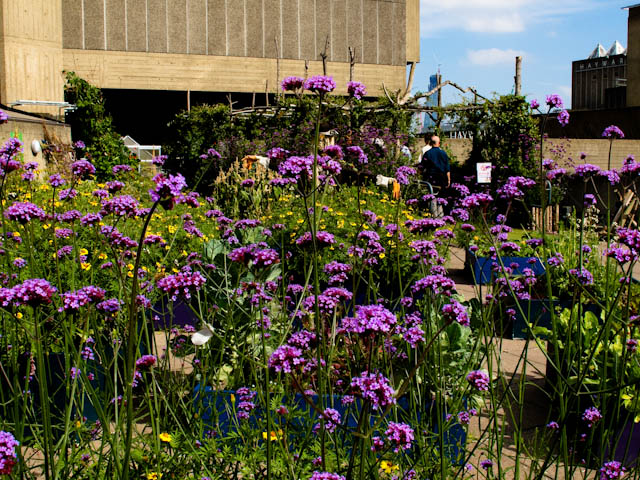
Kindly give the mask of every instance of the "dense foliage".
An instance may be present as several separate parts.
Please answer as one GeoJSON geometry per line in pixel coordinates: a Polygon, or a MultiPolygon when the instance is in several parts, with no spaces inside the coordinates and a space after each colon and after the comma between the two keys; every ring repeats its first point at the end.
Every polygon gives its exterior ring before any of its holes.
{"type": "Polygon", "coordinates": [[[97,179],[107,179],[112,177],[112,167],[119,164],[127,164],[132,165],[137,163],[125,146],[119,134],[114,130],[112,117],[105,109],[104,99],[100,90],[72,72],[66,72],[65,100],[75,105],[75,109],[67,114],[67,120],[71,127],[74,140],[83,142],[86,146],[85,154],[95,164],[97,179]]]}

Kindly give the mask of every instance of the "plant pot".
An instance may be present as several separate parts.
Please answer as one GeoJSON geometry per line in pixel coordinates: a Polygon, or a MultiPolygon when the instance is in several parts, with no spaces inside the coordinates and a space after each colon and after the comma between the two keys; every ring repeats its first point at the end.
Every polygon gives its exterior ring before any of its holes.
{"type": "MultiPolygon", "coordinates": [[[[511,338],[516,339],[524,339],[531,338],[527,325],[531,323],[533,327],[542,327],[552,330],[551,309],[555,310],[560,309],[571,308],[572,304],[571,300],[562,300],[556,299],[550,300],[546,298],[544,299],[533,299],[519,302],[525,316],[520,313],[519,309],[515,308],[516,312],[512,324],[512,333],[511,338]]],[[[583,304],[584,311],[589,311],[599,317],[601,310],[597,305],[589,304],[583,304]]],[[[546,335],[538,335],[539,338],[546,339],[546,335]]]]}
{"type": "MultiPolygon", "coordinates": [[[[494,260],[490,257],[479,257],[469,250],[466,250],[465,264],[470,271],[473,280],[475,284],[480,284],[485,285],[493,282],[495,275],[493,271],[493,266],[500,263],[498,260],[494,260]]],[[[511,275],[515,276],[523,274],[523,270],[527,268],[532,270],[536,276],[544,273],[545,269],[539,258],[533,257],[501,256],[502,263],[506,267],[512,267],[513,271],[511,275]],[[535,258],[535,263],[529,263],[530,258],[535,258]]]]}
{"type": "MultiPolygon", "coordinates": [[[[203,389],[197,384],[193,396],[194,408],[207,426],[222,437],[235,437],[241,424],[236,417],[236,399],[232,399],[236,392],[231,390],[217,391],[208,386],[203,389]]],[[[288,420],[274,412],[272,416],[273,425],[287,426],[289,443],[293,446],[297,439],[302,440],[308,432],[318,421],[318,413],[305,399],[302,394],[295,394],[292,400],[282,398],[282,404],[294,409],[299,413],[295,418],[288,420]]],[[[449,422],[447,430],[442,433],[442,445],[436,445],[436,448],[442,448],[446,457],[454,464],[463,465],[466,440],[466,429],[455,420],[449,422]]],[[[324,400],[324,408],[332,408],[338,412],[343,420],[342,424],[350,430],[357,429],[360,410],[362,404],[360,399],[355,399],[350,405],[343,405],[343,395],[325,395],[324,400]]],[[[439,443],[437,415],[434,402],[427,402],[422,411],[417,412],[418,421],[424,416],[431,416],[435,434],[439,443]]],[[[411,423],[410,403],[405,396],[397,402],[397,420],[411,423]]],[[[246,422],[254,429],[261,428],[266,417],[261,407],[257,406],[251,413],[248,419],[241,421],[246,422]]],[[[370,426],[374,425],[379,418],[374,411],[370,417],[370,426]]],[[[316,394],[309,397],[316,406],[319,398],[316,394]]]]}

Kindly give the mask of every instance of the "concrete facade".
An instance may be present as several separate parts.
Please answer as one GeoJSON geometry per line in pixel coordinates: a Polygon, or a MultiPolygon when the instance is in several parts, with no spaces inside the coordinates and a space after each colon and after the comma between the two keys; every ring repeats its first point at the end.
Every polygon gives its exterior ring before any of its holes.
{"type": "Polygon", "coordinates": [[[619,54],[600,58],[579,60],[572,63],[572,101],[571,106],[572,110],[587,110],[609,108],[622,108],[626,106],[625,98],[627,73],[627,54],[619,54]]]}
{"type": "MultiPolygon", "coordinates": [[[[558,159],[561,166],[566,167],[568,158],[573,159],[574,163],[579,163],[580,156],[583,152],[587,154],[586,162],[596,165],[604,169],[608,169],[609,147],[611,142],[607,139],[571,139],[549,138],[545,141],[544,158],[556,158],[555,152],[562,151],[562,158],[558,159]]],[[[611,155],[611,168],[620,168],[626,158],[631,154],[640,159],[640,140],[623,140],[614,140],[611,155]]],[[[457,162],[464,163],[469,159],[472,147],[472,139],[453,138],[443,138],[442,143],[456,158],[457,162]]]]}
{"type": "Polygon", "coordinates": [[[383,81],[392,89],[404,88],[407,62],[419,61],[419,0],[6,0],[0,0],[0,103],[10,103],[20,99],[61,101],[63,96],[63,70],[73,71],[102,88],[126,88],[150,90],[198,90],[216,92],[274,92],[284,76],[303,74],[305,61],[309,61],[309,75],[321,73],[321,55],[326,49],[328,73],[336,77],[339,93],[345,93],[349,69],[349,47],[354,48],[356,64],[355,78],[366,83],[371,94],[378,94],[383,81]]]}
{"type": "Polygon", "coordinates": [[[627,107],[640,106],[640,6],[629,8],[628,23],[627,60],[627,107]]]}

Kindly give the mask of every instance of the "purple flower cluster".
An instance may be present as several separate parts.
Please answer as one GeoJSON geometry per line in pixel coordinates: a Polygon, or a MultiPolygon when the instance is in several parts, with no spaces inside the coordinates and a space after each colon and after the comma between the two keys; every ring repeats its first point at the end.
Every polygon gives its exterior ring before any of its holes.
{"type": "Polygon", "coordinates": [[[564,127],[568,125],[569,123],[570,115],[568,111],[566,110],[561,110],[556,117],[559,124],[564,127]]]}
{"type": "Polygon", "coordinates": [[[536,183],[535,181],[521,176],[513,176],[508,178],[505,184],[497,190],[497,193],[500,198],[508,200],[520,199],[524,197],[524,193],[523,190],[532,188],[536,183]]]}
{"type": "Polygon", "coordinates": [[[17,462],[17,456],[16,449],[19,445],[19,443],[11,433],[4,431],[0,431],[0,475],[11,475],[13,468],[17,462]]]}
{"type": "Polygon", "coordinates": [[[559,95],[555,94],[551,94],[553,95],[548,95],[546,98],[546,104],[551,108],[563,108],[563,103],[562,99],[559,95]]]}
{"type": "Polygon", "coordinates": [[[289,345],[282,345],[275,350],[271,355],[268,362],[269,367],[274,369],[277,372],[291,373],[293,371],[298,367],[302,367],[306,362],[300,349],[289,345]]]}
{"type": "Polygon", "coordinates": [[[114,199],[103,200],[101,204],[102,208],[100,214],[104,216],[111,214],[118,216],[133,217],[137,215],[139,204],[138,200],[130,195],[122,195],[112,198],[114,199]]]}
{"type": "Polygon", "coordinates": [[[281,87],[283,91],[296,91],[300,90],[304,87],[305,83],[304,78],[294,76],[290,76],[285,78],[281,83],[281,87]]]}
{"type": "Polygon", "coordinates": [[[70,165],[71,171],[74,175],[80,178],[83,178],[88,176],[94,174],[96,170],[94,165],[86,159],[82,159],[74,162],[70,165]]]}
{"type": "Polygon", "coordinates": [[[490,194],[480,193],[475,193],[477,194],[472,194],[464,198],[461,202],[462,206],[466,208],[479,207],[485,207],[494,201],[490,194]]]}
{"type": "Polygon", "coordinates": [[[61,298],[64,304],[59,309],[59,311],[76,312],[82,307],[91,303],[96,303],[101,302],[104,298],[106,293],[105,290],[91,285],[75,291],[66,292],[61,294],[61,298]]]}
{"type": "Polygon", "coordinates": [[[133,170],[133,167],[132,167],[128,165],[120,164],[113,167],[112,168],[112,172],[114,175],[116,174],[129,172],[133,170]]]}
{"type": "Polygon", "coordinates": [[[346,480],[344,476],[335,473],[325,472],[314,471],[309,480],[346,480]]]}
{"type": "Polygon", "coordinates": [[[579,283],[585,286],[594,285],[594,278],[590,271],[583,266],[579,272],[577,269],[570,269],[569,272],[572,275],[576,276],[579,283]]]}
{"type": "Polygon", "coordinates": [[[620,139],[626,138],[622,130],[618,127],[614,125],[610,125],[609,127],[605,128],[605,129],[602,134],[602,137],[613,139],[617,138],[620,139]]]}
{"type": "Polygon", "coordinates": [[[156,185],[154,189],[149,190],[149,195],[154,202],[171,199],[172,197],[176,197],[180,195],[182,190],[186,187],[186,180],[181,174],[165,176],[164,174],[160,173],[152,178],[156,185]]]}
{"type": "Polygon", "coordinates": [[[393,446],[396,453],[401,449],[404,450],[411,448],[414,437],[414,430],[409,425],[402,423],[390,422],[385,434],[393,446]]]}
{"type": "MultiPolygon", "coordinates": [[[[341,424],[342,420],[340,413],[336,410],[331,408],[326,408],[321,416],[319,414],[319,419],[324,419],[325,422],[324,425],[325,430],[329,433],[334,433],[337,427],[341,424]]],[[[316,424],[314,427],[314,432],[318,432],[321,427],[321,424],[316,424]]]]}
{"type": "Polygon", "coordinates": [[[347,85],[347,91],[349,95],[359,100],[363,97],[366,96],[367,92],[365,85],[360,82],[354,81],[349,81],[347,85]]]}
{"type": "Polygon", "coordinates": [[[599,174],[601,169],[596,165],[586,163],[584,164],[580,164],[575,166],[575,174],[581,177],[588,177],[592,175],[599,174]]]}
{"type": "Polygon", "coordinates": [[[23,224],[25,224],[34,219],[43,220],[46,218],[46,214],[44,210],[38,206],[29,202],[15,202],[5,210],[5,217],[23,224]]]}
{"type": "Polygon", "coordinates": [[[600,480],[614,480],[618,479],[623,478],[626,469],[620,462],[616,461],[609,461],[604,464],[599,470],[600,476],[600,480]]]}
{"type": "Polygon", "coordinates": [[[352,160],[358,164],[363,165],[368,163],[368,156],[364,152],[361,147],[357,146],[348,146],[346,149],[347,158],[352,160]]]}
{"type": "Polygon", "coordinates": [[[136,360],[136,368],[139,370],[148,370],[153,367],[154,367],[157,362],[156,356],[152,355],[144,355],[136,360]]]}
{"type": "MultiPolygon", "coordinates": [[[[318,231],[316,234],[316,244],[318,248],[321,248],[329,246],[335,243],[335,239],[334,235],[328,232],[324,231],[318,231]]],[[[311,232],[305,232],[303,235],[296,239],[295,243],[300,247],[304,247],[312,245],[312,237],[311,232]]]]}
{"type": "Polygon", "coordinates": [[[602,419],[602,415],[600,411],[595,407],[589,407],[583,412],[582,416],[582,420],[586,422],[588,427],[590,428],[597,422],[602,419]]]}
{"type": "Polygon", "coordinates": [[[429,275],[420,279],[413,284],[411,288],[413,293],[416,293],[424,291],[431,290],[434,294],[439,295],[444,294],[450,296],[456,288],[455,282],[448,277],[440,274],[436,274],[434,275],[429,275]]]}
{"type": "Polygon", "coordinates": [[[410,181],[408,177],[416,175],[417,172],[415,168],[407,166],[400,166],[395,173],[395,177],[398,182],[402,185],[408,185],[410,181]]]}
{"type": "Polygon", "coordinates": [[[488,391],[489,387],[490,381],[489,375],[485,372],[480,370],[476,370],[469,373],[466,378],[468,382],[478,390],[481,391],[488,391]]]}
{"type": "Polygon", "coordinates": [[[470,319],[468,314],[463,305],[457,301],[453,299],[452,303],[446,304],[442,307],[442,311],[445,322],[450,323],[455,321],[461,325],[466,327],[470,327],[470,319]]]}
{"type": "Polygon", "coordinates": [[[364,371],[360,377],[354,377],[351,381],[351,387],[355,389],[364,399],[370,401],[374,410],[379,410],[389,405],[396,403],[395,392],[388,382],[390,381],[380,373],[371,373],[364,371]]]}
{"type": "Polygon", "coordinates": [[[345,331],[352,333],[356,333],[367,336],[378,333],[387,334],[392,332],[393,328],[397,321],[396,315],[380,305],[370,305],[366,306],[356,306],[356,315],[354,318],[348,317],[343,319],[342,325],[345,331]]]}
{"type": "Polygon", "coordinates": [[[10,289],[11,293],[11,298],[16,306],[23,305],[28,305],[35,306],[43,304],[50,304],[54,293],[56,292],[56,288],[51,285],[46,279],[33,278],[35,279],[28,279],[10,289]]]}
{"type": "Polygon", "coordinates": [[[236,390],[236,394],[238,395],[237,416],[240,419],[248,419],[250,414],[256,407],[254,401],[253,401],[257,393],[258,392],[253,391],[246,387],[241,387],[236,390]]]}
{"type": "Polygon", "coordinates": [[[178,297],[182,297],[186,299],[191,299],[191,290],[199,291],[204,284],[206,279],[199,271],[184,271],[173,275],[169,275],[158,280],[157,287],[166,293],[168,293],[172,301],[176,301],[178,297]]]}
{"type": "Polygon", "coordinates": [[[322,94],[332,92],[336,88],[336,84],[332,77],[328,76],[321,75],[317,75],[310,78],[306,80],[305,85],[305,89],[309,90],[316,93],[322,94]]]}

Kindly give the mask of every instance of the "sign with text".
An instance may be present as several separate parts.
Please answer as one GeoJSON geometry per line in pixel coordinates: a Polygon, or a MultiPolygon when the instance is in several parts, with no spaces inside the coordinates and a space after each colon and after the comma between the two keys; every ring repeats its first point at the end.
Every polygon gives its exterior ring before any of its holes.
{"type": "Polygon", "coordinates": [[[491,183],[492,163],[488,162],[482,163],[477,163],[477,182],[481,184],[486,184],[491,183]]]}

